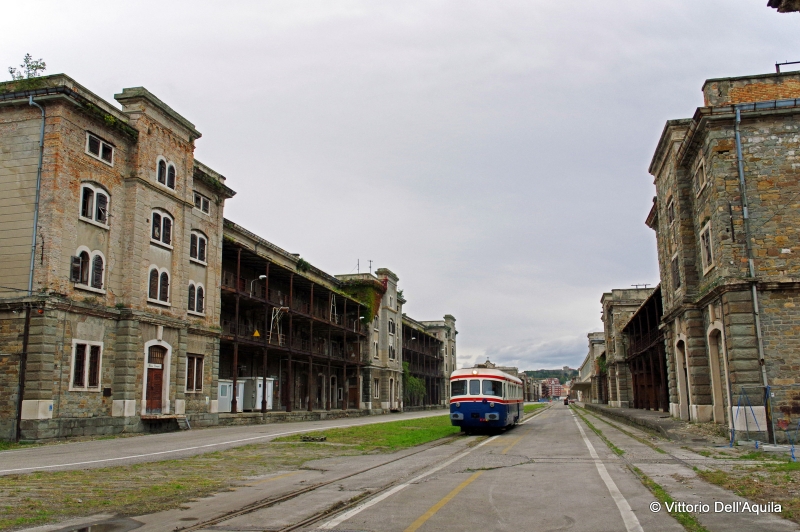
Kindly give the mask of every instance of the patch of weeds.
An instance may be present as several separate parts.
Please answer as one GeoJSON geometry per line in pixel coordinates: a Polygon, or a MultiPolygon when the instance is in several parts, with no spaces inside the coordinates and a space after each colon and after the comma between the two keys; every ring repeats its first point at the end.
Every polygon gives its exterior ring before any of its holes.
{"type": "Polygon", "coordinates": [[[617,455],[621,456],[626,452],[615,445],[603,434],[601,430],[597,428],[576,409],[576,413],[593,432],[604,441],[609,448],[617,455]]]}
{"type": "Polygon", "coordinates": [[[614,428],[629,437],[637,441],[646,445],[661,454],[666,454],[668,453],[653,443],[644,438],[638,436],[604,419],[593,413],[583,409],[584,413],[590,415],[614,428]]]}
{"type": "Polygon", "coordinates": [[[653,494],[662,504],[665,510],[683,526],[688,532],[709,532],[697,519],[695,516],[687,512],[669,512],[667,509],[667,504],[673,504],[675,501],[665,489],[642,472],[639,468],[633,467],[634,472],[636,473],[640,480],[653,494]]]}

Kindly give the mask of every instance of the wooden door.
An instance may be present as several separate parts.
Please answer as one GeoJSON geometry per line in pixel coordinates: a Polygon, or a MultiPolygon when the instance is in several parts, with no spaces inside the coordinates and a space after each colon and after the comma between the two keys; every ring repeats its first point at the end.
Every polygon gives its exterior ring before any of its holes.
{"type": "Polygon", "coordinates": [[[163,369],[148,368],[148,375],[147,385],[146,408],[148,414],[160,414],[162,409],[163,370],[163,369]]]}
{"type": "Polygon", "coordinates": [[[349,389],[349,408],[359,408],[358,401],[358,388],[352,385],[349,389]]]}
{"type": "Polygon", "coordinates": [[[160,346],[151,346],[148,353],[147,368],[146,405],[146,412],[149,414],[161,414],[162,410],[163,370],[163,366],[165,361],[166,349],[160,346]]]}

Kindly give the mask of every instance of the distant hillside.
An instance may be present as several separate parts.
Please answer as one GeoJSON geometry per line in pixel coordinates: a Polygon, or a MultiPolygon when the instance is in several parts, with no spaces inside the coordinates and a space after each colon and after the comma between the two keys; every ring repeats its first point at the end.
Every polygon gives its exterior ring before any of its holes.
{"type": "Polygon", "coordinates": [[[565,371],[562,369],[554,369],[550,370],[544,369],[539,370],[532,370],[524,371],[525,374],[534,379],[539,380],[547,378],[558,378],[561,384],[564,384],[568,381],[578,376],[578,370],[565,371]]]}

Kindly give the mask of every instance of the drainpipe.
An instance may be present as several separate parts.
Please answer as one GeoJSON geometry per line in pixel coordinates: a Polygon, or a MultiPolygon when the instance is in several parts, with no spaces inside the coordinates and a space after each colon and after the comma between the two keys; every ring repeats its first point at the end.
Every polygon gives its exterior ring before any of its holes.
{"type": "MultiPolygon", "coordinates": [[[[735,109],[735,136],[738,174],[743,212],[743,222],[745,234],[745,244],[748,261],[749,275],[751,279],[751,293],[755,323],[759,361],[765,393],[769,385],[766,371],[759,305],[757,289],[757,282],[751,246],[751,240],[749,218],[749,213],[744,172],[744,168],[740,130],[741,116],[740,109],[737,105],[735,109]]],[[[772,423],[771,412],[768,412],[767,429],[771,433],[772,444],[776,443],[774,427],[772,423]]]]}
{"type": "MultiPolygon", "coordinates": [[[[33,96],[29,96],[29,105],[39,108],[41,112],[41,126],[39,144],[39,156],[38,161],[34,212],[28,288],[28,296],[32,297],[36,245],[37,239],[39,207],[44,145],[45,121],[45,109],[33,100],[33,96]]],[[[31,306],[30,301],[26,307],[23,334],[23,342],[19,368],[17,402],[16,423],[14,441],[18,442],[21,437],[21,431],[22,409],[25,386],[31,315],[31,306]]]]}
{"type": "Polygon", "coordinates": [[[29,105],[40,108],[42,118],[39,145],[39,154],[37,171],[36,192],[35,196],[34,215],[32,240],[28,289],[28,295],[32,297],[36,244],[36,237],[38,229],[39,203],[40,199],[41,181],[43,160],[45,125],[45,112],[44,108],[34,101],[33,96],[29,96],[29,105]]]}

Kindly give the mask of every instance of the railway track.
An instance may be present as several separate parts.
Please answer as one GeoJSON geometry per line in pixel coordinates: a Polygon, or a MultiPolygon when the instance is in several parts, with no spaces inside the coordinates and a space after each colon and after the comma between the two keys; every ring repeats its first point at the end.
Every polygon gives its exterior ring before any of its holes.
{"type": "MultiPolygon", "coordinates": [[[[427,445],[422,449],[407,454],[327,481],[315,484],[281,495],[264,499],[208,520],[185,527],[175,528],[175,532],[192,532],[209,528],[241,516],[286,502],[319,489],[391,464],[406,460],[416,455],[437,447],[451,443],[464,435],[455,435],[443,439],[431,445],[427,445]]],[[[288,532],[301,529],[356,506],[369,498],[391,490],[404,481],[397,480],[379,488],[366,491],[346,502],[339,502],[296,523],[277,529],[280,532],[288,532]]],[[[438,463],[446,462],[465,450],[459,449],[442,459],[438,463]]],[[[545,408],[536,411],[523,419],[523,423],[549,409],[545,408]]],[[[437,465],[433,464],[414,469],[410,476],[437,465]]],[[[269,529],[272,532],[276,529],[269,529]]]]}
{"type": "MultiPolygon", "coordinates": [[[[405,460],[416,455],[437,447],[448,444],[463,436],[454,435],[421,449],[413,452],[349,474],[340,476],[330,480],[312,485],[281,495],[264,499],[206,521],[196,523],[190,526],[173,529],[182,532],[190,532],[204,529],[247,514],[289,501],[305,494],[316,490],[394,463],[405,460]]],[[[343,504],[339,503],[302,521],[280,529],[280,532],[295,530],[309,525],[330,515],[347,509],[357,504],[363,499],[380,493],[393,487],[398,482],[393,482],[385,487],[367,492],[343,504]]],[[[424,466],[414,471],[416,472],[430,466],[424,466]]],[[[449,456],[456,455],[457,451],[449,456]]]]}

